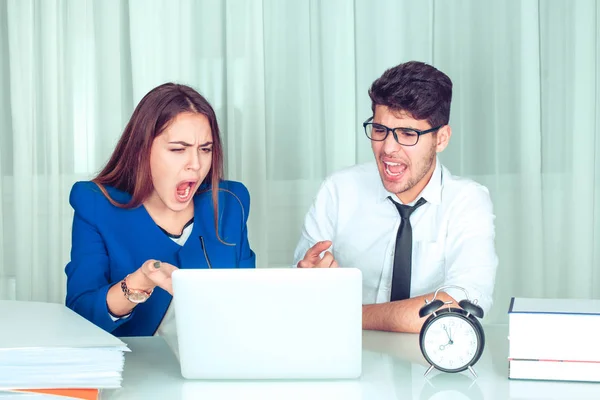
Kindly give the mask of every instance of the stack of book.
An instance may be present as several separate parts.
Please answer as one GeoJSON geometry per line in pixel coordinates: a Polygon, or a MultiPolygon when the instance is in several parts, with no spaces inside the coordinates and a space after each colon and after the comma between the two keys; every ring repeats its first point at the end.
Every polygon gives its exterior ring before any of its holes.
{"type": "Polygon", "coordinates": [[[0,320],[2,324],[0,331],[0,392],[36,389],[38,393],[59,393],[86,398],[98,397],[99,390],[120,388],[124,363],[124,352],[129,351],[126,345],[119,339],[88,321],[63,305],[50,303],[14,301],[0,301],[0,320]]]}
{"type": "Polygon", "coordinates": [[[509,378],[517,379],[600,382],[600,347],[598,343],[600,336],[600,300],[512,298],[509,310],[509,378]]]}

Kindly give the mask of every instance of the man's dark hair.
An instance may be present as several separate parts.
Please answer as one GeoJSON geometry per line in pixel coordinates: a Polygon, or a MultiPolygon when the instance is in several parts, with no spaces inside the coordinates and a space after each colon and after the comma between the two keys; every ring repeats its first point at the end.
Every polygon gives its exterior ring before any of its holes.
{"type": "Polygon", "coordinates": [[[426,120],[433,127],[449,124],[450,109],[452,94],[452,82],[448,76],[432,66],[422,62],[410,61],[386,70],[381,77],[374,81],[368,92],[372,102],[372,109],[374,114],[376,105],[383,105],[395,112],[406,112],[416,120],[426,120]]]}

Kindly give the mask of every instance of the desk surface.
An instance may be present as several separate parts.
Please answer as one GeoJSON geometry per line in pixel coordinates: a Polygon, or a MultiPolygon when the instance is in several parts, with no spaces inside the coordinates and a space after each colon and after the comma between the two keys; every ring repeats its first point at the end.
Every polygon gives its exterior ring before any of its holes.
{"type": "Polygon", "coordinates": [[[124,338],[132,352],[126,354],[122,388],[117,390],[106,390],[101,395],[101,399],[266,399],[308,399],[312,400],[325,399],[374,399],[378,400],[395,399],[409,400],[434,399],[452,400],[457,399],[600,399],[600,384],[584,383],[516,381],[508,379],[508,345],[506,325],[489,325],[484,327],[486,332],[486,347],[483,355],[474,368],[479,377],[475,380],[468,371],[457,374],[447,374],[434,370],[425,379],[424,374],[428,365],[420,353],[417,334],[404,334],[369,331],[363,332],[363,371],[360,379],[327,381],[206,381],[186,380],[181,377],[178,361],[162,338],[154,337],[124,338]]]}

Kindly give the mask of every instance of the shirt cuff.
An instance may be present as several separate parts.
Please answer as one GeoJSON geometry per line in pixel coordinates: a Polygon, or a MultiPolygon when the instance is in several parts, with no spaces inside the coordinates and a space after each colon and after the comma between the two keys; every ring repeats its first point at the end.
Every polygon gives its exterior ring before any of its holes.
{"type": "Polygon", "coordinates": [[[115,316],[111,313],[109,311],[109,315],[111,319],[115,322],[122,319],[128,318],[131,314],[130,312],[129,314],[119,317],[115,316]]]}
{"type": "Polygon", "coordinates": [[[132,312],[122,316],[118,316],[111,313],[109,308],[108,307],[108,303],[106,306],[109,316],[113,322],[119,321],[119,320],[128,318],[131,314],[132,312]]]}

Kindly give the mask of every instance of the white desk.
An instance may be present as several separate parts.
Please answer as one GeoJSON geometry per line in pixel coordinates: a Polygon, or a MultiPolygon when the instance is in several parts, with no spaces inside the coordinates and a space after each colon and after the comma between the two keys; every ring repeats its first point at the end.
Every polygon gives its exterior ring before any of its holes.
{"type": "Polygon", "coordinates": [[[484,327],[486,332],[486,347],[483,355],[474,368],[479,376],[475,381],[468,371],[458,374],[444,374],[434,369],[426,379],[423,375],[427,368],[427,364],[420,353],[417,334],[400,334],[383,332],[363,331],[363,371],[360,379],[335,381],[196,381],[186,380],[181,377],[177,360],[162,338],[156,337],[124,338],[132,351],[126,355],[122,389],[105,391],[101,395],[101,399],[275,399],[289,400],[302,399],[317,400],[321,399],[334,400],[374,399],[379,400],[395,399],[410,400],[435,399],[453,400],[458,399],[541,399],[600,399],[600,384],[584,383],[517,381],[507,379],[508,369],[507,356],[508,352],[507,325],[489,325],[484,327]]]}

